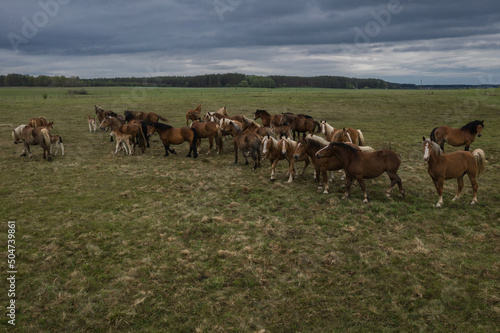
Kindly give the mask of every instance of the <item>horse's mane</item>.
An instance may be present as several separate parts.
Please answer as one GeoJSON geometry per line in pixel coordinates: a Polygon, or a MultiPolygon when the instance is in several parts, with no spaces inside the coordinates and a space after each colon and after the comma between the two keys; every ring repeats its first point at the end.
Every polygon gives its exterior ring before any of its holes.
{"type": "Polygon", "coordinates": [[[461,129],[465,131],[467,130],[472,134],[477,134],[477,127],[478,125],[482,125],[484,127],[483,121],[475,120],[463,126],[462,127],[461,129]]]}
{"type": "Polygon", "coordinates": [[[158,123],[152,123],[153,126],[158,129],[163,130],[167,130],[173,128],[172,126],[162,123],[156,122],[158,123]]]}
{"type": "Polygon", "coordinates": [[[344,149],[354,153],[357,154],[358,152],[358,150],[354,147],[352,145],[341,142],[331,142],[330,145],[332,146],[336,146],[344,149]]]}
{"type": "Polygon", "coordinates": [[[265,110],[256,110],[255,114],[260,113],[266,114],[267,115],[271,115],[265,110]]]}
{"type": "Polygon", "coordinates": [[[444,152],[439,145],[435,142],[429,139],[426,139],[426,142],[430,142],[431,144],[432,150],[439,156],[444,152]]]}
{"type": "Polygon", "coordinates": [[[320,137],[315,135],[310,135],[312,136],[306,136],[305,140],[307,141],[307,144],[312,146],[313,147],[318,148],[322,148],[328,145],[330,143],[324,139],[320,137]]]}
{"type": "Polygon", "coordinates": [[[242,130],[240,126],[236,122],[232,121],[229,122],[232,123],[234,128],[235,128],[237,132],[241,132],[242,130]]]}
{"type": "Polygon", "coordinates": [[[250,127],[251,126],[261,127],[258,123],[251,119],[246,117],[245,115],[243,118],[243,120],[246,124],[246,125],[250,127]]]}

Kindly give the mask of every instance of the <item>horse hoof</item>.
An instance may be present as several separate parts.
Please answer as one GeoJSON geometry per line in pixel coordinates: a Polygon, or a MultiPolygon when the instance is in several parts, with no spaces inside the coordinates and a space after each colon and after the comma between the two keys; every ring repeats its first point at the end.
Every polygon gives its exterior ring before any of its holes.
{"type": "Polygon", "coordinates": [[[270,178],[271,183],[272,182],[275,182],[275,179],[274,178],[270,178]]]}
{"type": "Polygon", "coordinates": [[[438,202],[436,205],[436,208],[440,208],[442,205],[442,204],[438,202]]]}
{"type": "Polygon", "coordinates": [[[369,200],[368,199],[364,199],[363,202],[363,203],[367,203],[365,204],[369,203],[369,200]]]}
{"type": "Polygon", "coordinates": [[[474,205],[478,202],[473,200],[470,204],[470,205],[474,205]]]}
{"type": "Polygon", "coordinates": [[[329,194],[328,190],[324,190],[326,191],[323,191],[323,194],[329,194]]]}

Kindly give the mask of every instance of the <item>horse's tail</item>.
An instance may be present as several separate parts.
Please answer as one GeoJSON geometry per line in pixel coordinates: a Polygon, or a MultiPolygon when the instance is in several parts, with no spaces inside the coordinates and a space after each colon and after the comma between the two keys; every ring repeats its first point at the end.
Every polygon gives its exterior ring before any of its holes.
{"type": "Polygon", "coordinates": [[[357,131],[358,133],[358,145],[360,146],[364,146],[365,144],[365,139],[363,134],[361,130],[358,129],[357,131]]]}
{"type": "Polygon", "coordinates": [[[144,136],[146,143],[147,148],[151,147],[150,146],[149,142],[148,129],[148,123],[145,121],[141,121],[141,126],[142,132],[144,136]]]}
{"type": "Polygon", "coordinates": [[[431,141],[435,142],[439,144],[437,141],[437,139],[435,133],[438,127],[437,127],[433,129],[430,134],[431,141]]]}
{"type": "Polygon", "coordinates": [[[46,147],[50,148],[51,143],[51,139],[50,134],[48,130],[42,127],[41,132],[43,136],[43,144],[47,146],[46,147]]]}
{"type": "Polygon", "coordinates": [[[475,149],[472,153],[474,157],[478,167],[478,172],[477,176],[479,177],[483,172],[485,163],[486,163],[485,154],[483,150],[478,148],[479,149],[475,149]]]}
{"type": "Polygon", "coordinates": [[[164,121],[167,122],[168,122],[168,119],[160,115],[157,115],[159,119],[164,121]]]}
{"type": "Polygon", "coordinates": [[[197,144],[199,137],[198,133],[196,129],[191,127],[190,129],[193,131],[193,138],[191,144],[191,148],[193,151],[193,158],[197,158],[198,156],[197,148],[197,144]]]}
{"type": "Polygon", "coordinates": [[[313,120],[313,122],[315,126],[315,129],[317,126],[317,131],[314,131],[314,128],[313,131],[314,133],[318,133],[321,132],[321,125],[317,120],[313,120]]]}
{"type": "MultiPolygon", "coordinates": [[[[139,140],[139,144],[141,148],[142,153],[144,153],[146,149],[146,141],[142,125],[140,129],[140,130],[137,135],[139,140]]],[[[147,134],[147,130],[146,128],[146,132],[147,134]]]]}
{"type": "Polygon", "coordinates": [[[223,145],[223,138],[222,131],[219,125],[218,128],[215,138],[216,143],[217,151],[219,154],[222,153],[223,145]]]}

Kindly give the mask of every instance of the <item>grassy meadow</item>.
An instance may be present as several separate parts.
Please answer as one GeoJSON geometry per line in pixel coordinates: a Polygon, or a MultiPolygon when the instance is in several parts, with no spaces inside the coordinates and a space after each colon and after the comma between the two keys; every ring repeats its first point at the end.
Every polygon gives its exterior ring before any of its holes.
{"type": "MultiPolygon", "coordinates": [[[[7,220],[16,220],[16,332],[93,331],[190,332],[494,332],[500,326],[500,90],[407,91],[389,90],[111,88],[86,88],[88,95],[75,95],[62,88],[1,88],[0,93],[1,247],[3,288],[0,297],[4,312],[7,305],[7,220]],[[371,202],[363,205],[360,187],[352,187],[350,200],[343,200],[339,173],[328,195],[317,193],[311,167],[291,184],[286,183],[286,160],[278,164],[276,182],[270,182],[270,164],[265,160],[257,171],[240,161],[235,166],[231,140],[225,142],[223,155],[205,156],[208,142],[202,141],[202,152],[197,159],[186,158],[187,144],[175,147],[179,155],[163,156],[164,149],[156,134],[144,155],[115,154],[107,132],[89,133],[86,114],[94,115],[94,103],[123,115],[125,109],[155,112],[168,118],[171,125],[185,127],[185,112],[202,103],[203,114],[226,105],[229,115],[241,114],[252,117],[256,109],[265,109],[272,114],[284,112],[305,113],[334,126],[361,128],[368,145],[377,149],[390,147],[403,157],[399,174],[407,193],[405,199],[388,200],[383,193],[389,182],[386,175],[366,182],[371,202]],[[467,176],[461,200],[452,202],[457,186],[455,179],[445,182],[444,207],[435,208],[438,197],[423,160],[422,136],[428,137],[434,127],[442,125],[460,127],[473,120],[486,120],[483,134],[470,147],[484,149],[488,163],[479,184],[478,205],[469,206],[473,194],[467,176]],[[13,145],[10,130],[40,115],[56,123],[52,133],[63,136],[66,154],[43,162],[41,147],[32,147],[33,158],[19,157],[23,145],[13,145]]],[[[12,330],[4,314],[0,321],[1,330],[12,330]]],[[[444,147],[449,152],[460,148],[444,147]]]]}

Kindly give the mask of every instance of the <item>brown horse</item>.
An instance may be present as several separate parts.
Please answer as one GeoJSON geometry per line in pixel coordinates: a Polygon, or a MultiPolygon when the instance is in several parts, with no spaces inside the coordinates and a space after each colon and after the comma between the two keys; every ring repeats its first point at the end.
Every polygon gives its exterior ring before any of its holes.
{"type": "Polygon", "coordinates": [[[444,151],[444,142],[446,142],[452,146],[460,146],[465,145],[465,150],[469,152],[469,147],[474,141],[476,135],[481,138],[481,133],[484,126],[484,121],[475,120],[465,125],[460,128],[453,128],[446,126],[442,126],[434,128],[431,133],[431,140],[439,144],[442,150],[444,151]]]}
{"type": "Polygon", "coordinates": [[[103,129],[109,127],[114,131],[119,133],[131,135],[134,140],[134,144],[135,146],[136,139],[141,149],[141,152],[144,153],[146,149],[146,142],[145,137],[143,133],[143,129],[139,125],[135,124],[124,124],[116,118],[105,118],[103,122],[101,123],[100,128],[103,129]]]}
{"type": "Polygon", "coordinates": [[[201,115],[200,117],[202,107],[201,104],[199,104],[192,110],[188,110],[186,113],[186,126],[190,125],[189,124],[189,120],[194,121],[198,120],[201,121],[201,115]]]}
{"type": "Polygon", "coordinates": [[[90,118],[90,114],[87,114],[88,125],[89,127],[89,132],[92,132],[92,128],[95,133],[97,129],[96,119],[91,117],[90,118]]]}
{"type": "Polygon", "coordinates": [[[63,140],[61,136],[59,135],[50,135],[51,141],[50,152],[52,156],[57,156],[59,149],[60,147],[61,149],[62,155],[63,157],[65,153],[63,140]],[[55,147],[54,149],[52,148],[55,147]]]}
{"type": "Polygon", "coordinates": [[[43,126],[47,126],[49,123],[45,117],[41,116],[42,117],[35,118],[31,118],[28,123],[28,126],[35,127],[43,126]]]}
{"type": "Polygon", "coordinates": [[[457,151],[452,153],[446,154],[442,150],[437,143],[423,137],[424,160],[428,162],[428,172],[437,190],[439,197],[436,207],[441,207],[443,203],[442,197],[444,182],[447,179],[457,179],[458,185],[458,189],[453,201],[458,200],[463,187],[463,178],[466,173],[472,185],[473,193],[473,198],[471,205],[477,203],[477,194],[478,186],[476,178],[483,172],[485,160],[485,155],[483,150],[477,149],[471,153],[467,151],[457,151]]]}
{"type": "Polygon", "coordinates": [[[318,183],[317,191],[320,192],[322,189],[324,194],[329,194],[329,186],[328,171],[333,171],[342,169],[343,165],[337,157],[333,156],[328,158],[320,159],[316,158],[316,153],[324,147],[328,146],[329,142],[315,135],[307,135],[307,136],[299,140],[293,156],[297,161],[306,157],[310,158],[315,169],[315,178],[318,183]]]}
{"type": "MultiPolygon", "coordinates": [[[[279,145],[279,141],[273,137],[269,135],[263,137],[262,142],[262,154],[270,161],[271,165],[271,173],[270,180],[275,182],[275,173],[276,173],[275,169],[279,161],[286,159],[286,155],[282,153],[282,149],[279,145]]],[[[288,161],[289,163],[289,178],[288,183],[293,181],[294,168],[293,170],[293,159],[288,161]]]]}
{"type": "Polygon", "coordinates": [[[197,158],[198,156],[196,144],[198,140],[198,134],[196,129],[188,127],[175,128],[169,125],[161,123],[153,123],[154,130],[158,133],[161,140],[164,146],[165,150],[165,156],[169,156],[169,152],[173,154],[176,154],[175,150],[169,148],[171,144],[176,145],[188,142],[190,148],[187,157],[191,157],[191,152],[193,152],[193,158],[197,158]]]}
{"type": "Polygon", "coordinates": [[[404,197],[405,192],[403,188],[401,178],[396,174],[401,163],[401,159],[398,154],[390,150],[383,149],[373,152],[367,152],[361,151],[349,144],[333,142],[316,153],[316,158],[320,159],[322,158],[334,156],[340,161],[346,173],[346,190],[343,198],[349,197],[351,184],[353,180],[357,180],[364,194],[364,198],[363,202],[367,203],[368,199],[364,179],[376,178],[386,171],[391,181],[391,185],[386,189],[386,196],[390,199],[392,187],[397,183],[399,187],[399,196],[404,197]]]}
{"type": "MultiPolygon", "coordinates": [[[[293,171],[294,171],[293,178],[297,173],[295,166],[296,162],[301,162],[301,161],[305,162],[304,166],[302,170],[298,175],[303,175],[306,169],[310,163],[310,159],[307,155],[299,157],[298,159],[293,158],[298,145],[298,142],[291,139],[290,137],[282,136],[278,142],[278,146],[281,147],[282,154],[285,156],[288,161],[291,161],[293,171]]],[[[292,178],[290,178],[289,181],[290,183],[291,181],[292,178]]]]}
{"type": "Polygon", "coordinates": [[[168,119],[156,113],[152,112],[148,112],[134,111],[126,110],[124,111],[125,121],[129,122],[132,120],[136,120],[145,121],[148,125],[154,123],[158,122],[159,120],[168,121],[168,119]]]}
{"type": "Polygon", "coordinates": [[[262,137],[270,135],[271,136],[275,136],[275,132],[269,127],[262,126],[257,123],[254,121],[244,116],[242,118],[242,130],[247,133],[255,133],[261,136],[262,137]]]}
{"type": "Polygon", "coordinates": [[[229,132],[233,137],[233,141],[235,153],[235,160],[234,164],[237,164],[238,160],[238,151],[241,151],[245,159],[245,165],[249,164],[248,159],[249,154],[254,161],[254,170],[260,167],[261,154],[260,153],[261,137],[254,133],[244,133],[240,126],[234,121],[228,120],[230,121],[223,121],[222,129],[229,132]]]}
{"type": "Polygon", "coordinates": [[[341,130],[336,131],[332,138],[331,142],[340,142],[356,144],[356,145],[363,146],[365,145],[365,142],[364,137],[361,131],[351,128],[344,128],[341,130]]]}
{"type": "Polygon", "coordinates": [[[43,150],[43,159],[51,160],[51,155],[50,150],[51,142],[50,129],[44,126],[34,127],[26,126],[21,133],[21,138],[24,144],[24,149],[21,156],[26,156],[26,153],[29,153],[29,158],[33,157],[30,149],[30,145],[39,145],[43,150]]]}
{"type": "Polygon", "coordinates": [[[304,138],[307,132],[311,134],[311,135],[315,133],[320,131],[320,123],[309,116],[301,114],[297,115],[290,113],[283,113],[281,118],[280,125],[290,125],[292,132],[294,141],[297,133],[303,133],[304,138]]]}
{"type": "Polygon", "coordinates": [[[265,110],[257,110],[254,114],[254,120],[261,119],[262,123],[263,126],[270,127],[279,126],[282,116],[281,114],[277,114],[272,116],[265,110]]]}
{"type": "Polygon", "coordinates": [[[195,128],[198,134],[197,148],[197,152],[200,153],[201,151],[201,138],[209,138],[209,148],[206,155],[210,155],[213,147],[214,138],[216,142],[217,154],[219,154],[222,152],[223,144],[222,135],[220,127],[216,122],[205,122],[195,121],[191,123],[191,128],[195,128]]]}

